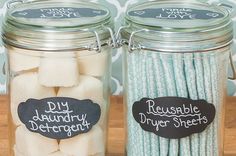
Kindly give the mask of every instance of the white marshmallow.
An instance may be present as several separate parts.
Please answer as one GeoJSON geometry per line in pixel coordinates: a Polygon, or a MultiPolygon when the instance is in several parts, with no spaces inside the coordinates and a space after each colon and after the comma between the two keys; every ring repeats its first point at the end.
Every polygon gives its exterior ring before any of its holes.
{"type": "Polygon", "coordinates": [[[102,50],[102,52],[101,53],[95,52],[92,54],[90,53],[86,56],[82,55],[85,54],[81,52],[78,58],[79,65],[80,71],[81,74],[95,76],[103,76],[106,72],[108,68],[109,70],[109,56],[110,56],[108,52],[110,51],[108,47],[106,51],[106,49],[102,50]]]}
{"type": "Polygon", "coordinates": [[[15,77],[11,82],[11,109],[12,117],[14,122],[17,126],[21,124],[21,122],[18,116],[17,110],[20,103],[25,101],[31,98],[38,99],[40,99],[48,97],[54,97],[57,95],[56,94],[53,88],[47,88],[40,85],[38,81],[38,74],[36,73],[27,73],[15,77]]]}
{"type": "Polygon", "coordinates": [[[47,138],[37,133],[30,132],[25,126],[21,126],[17,128],[15,136],[16,138],[16,149],[25,156],[44,156],[54,152],[58,151],[58,144],[57,140],[53,139],[47,138]]]}
{"type": "Polygon", "coordinates": [[[81,100],[88,99],[89,99],[96,103],[100,105],[101,109],[101,116],[99,122],[99,124],[103,124],[105,116],[106,116],[106,106],[104,105],[105,103],[103,96],[103,84],[100,80],[90,76],[83,76],[81,74],[79,81],[79,85],[74,87],[68,88],[60,88],[57,95],[59,97],[69,97],[81,100]]]}
{"type": "MultiPolygon", "coordinates": [[[[33,54],[34,52],[21,49],[15,48],[11,48],[9,51],[9,57],[10,57],[9,61],[10,65],[10,69],[15,72],[37,68],[39,67],[40,58],[36,55],[34,56],[33,54]]],[[[35,54],[37,53],[36,51],[35,54]]]]}
{"type": "Polygon", "coordinates": [[[51,55],[48,54],[42,58],[41,58],[40,62],[39,73],[39,80],[40,84],[49,87],[71,87],[77,85],[79,81],[79,71],[78,64],[76,56],[72,56],[71,53],[68,52],[69,57],[68,55],[67,57],[65,53],[61,53],[59,52],[55,54],[52,53],[51,55]]]}
{"type": "Polygon", "coordinates": [[[79,79],[79,83],[78,85],[73,87],[63,88],[63,87],[59,89],[57,96],[66,97],[70,97],[82,100],[85,99],[89,99],[96,103],[97,103],[100,105],[104,103],[103,94],[103,84],[99,79],[89,76],[84,76],[81,75],[79,79]]]}
{"type": "Polygon", "coordinates": [[[59,145],[60,151],[62,151],[64,153],[75,156],[87,156],[89,155],[89,151],[93,147],[89,146],[90,137],[90,133],[85,133],[87,134],[81,134],[72,138],[69,139],[61,140],[59,145]]]}
{"type": "Polygon", "coordinates": [[[102,131],[101,127],[98,126],[94,126],[90,133],[91,133],[90,143],[91,147],[90,151],[90,155],[93,155],[100,154],[104,156],[105,154],[105,143],[103,129],[102,131]]]}
{"type": "Polygon", "coordinates": [[[67,154],[75,156],[84,156],[93,155],[99,153],[105,153],[105,143],[102,130],[99,126],[94,126],[88,133],[77,135],[79,136],[74,137],[69,139],[61,140],[59,147],[61,151],[67,154]]]}
{"type": "Polygon", "coordinates": [[[26,156],[24,155],[20,152],[17,150],[16,145],[14,145],[14,156],[26,156]]]}

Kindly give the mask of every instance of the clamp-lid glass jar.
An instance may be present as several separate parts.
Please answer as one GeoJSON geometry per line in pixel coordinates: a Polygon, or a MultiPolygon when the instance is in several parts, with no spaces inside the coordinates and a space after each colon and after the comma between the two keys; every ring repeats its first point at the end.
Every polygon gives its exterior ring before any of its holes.
{"type": "Polygon", "coordinates": [[[101,5],[73,0],[68,1],[58,0],[53,1],[47,0],[40,0],[29,2],[12,1],[15,3],[9,3],[9,7],[3,27],[3,38],[8,55],[9,65],[9,94],[10,100],[9,105],[10,131],[11,135],[10,140],[10,156],[67,156],[71,155],[78,156],[101,156],[105,155],[107,131],[107,117],[109,105],[109,88],[111,47],[114,42],[111,17],[109,10],[101,5]]]}
{"type": "Polygon", "coordinates": [[[166,0],[164,1],[158,1],[148,2],[131,7],[127,12],[125,18],[125,26],[120,29],[122,40],[118,43],[123,43],[125,51],[124,58],[124,71],[126,99],[126,111],[127,143],[126,150],[128,156],[144,155],[151,156],[211,156],[223,155],[224,105],[224,99],[228,65],[233,35],[233,30],[232,23],[229,12],[225,8],[218,6],[205,3],[190,1],[180,1],[166,0]]]}

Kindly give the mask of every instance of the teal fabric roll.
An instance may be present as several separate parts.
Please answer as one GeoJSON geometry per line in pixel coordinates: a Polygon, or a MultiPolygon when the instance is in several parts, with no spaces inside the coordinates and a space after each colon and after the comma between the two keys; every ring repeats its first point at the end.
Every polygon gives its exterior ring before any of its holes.
{"type": "MultiPolygon", "coordinates": [[[[211,70],[212,87],[213,97],[213,103],[215,104],[216,108],[216,121],[219,121],[219,117],[220,111],[219,107],[221,106],[218,104],[223,102],[223,97],[221,93],[220,92],[216,92],[220,89],[220,85],[216,82],[220,82],[219,77],[220,74],[218,69],[222,68],[218,65],[217,61],[218,62],[221,61],[214,56],[210,58],[211,70]],[[218,76],[213,76],[216,75],[218,76]]],[[[218,148],[218,142],[221,140],[218,137],[218,126],[217,122],[214,122],[213,125],[213,138],[216,138],[212,140],[213,146],[214,144],[212,151],[213,149],[213,151],[212,155],[217,156],[218,156],[218,153],[216,152],[218,148]]]]}
{"type": "MultiPolygon", "coordinates": [[[[152,57],[153,56],[147,56],[147,60],[143,61],[146,63],[146,67],[145,71],[147,71],[147,86],[145,86],[143,87],[149,88],[148,91],[148,96],[146,97],[154,98],[158,96],[156,89],[157,89],[157,86],[155,82],[156,80],[155,78],[153,64],[154,66],[154,61],[152,57]],[[151,69],[153,70],[150,70],[151,69]]],[[[149,155],[153,155],[160,156],[160,150],[159,141],[159,137],[152,133],[149,133],[150,137],[148,142],[150,143],[150,147],[146,150],[149,150],[150,148],[150,152],[148,152],[149,155]]],[[[144,72],[143,72],[144,74],[146,73],[144,72]]],[[[146,75],[141,75],[144,76],[146,75]]]]}
{"type": "MultiPolygon", "coordinates": [[[[187,98],[188,96],[187,84],[186,79],[186,75],[184,69],[184,59],[183,55],[175,54],[173,56],[173,61],[174,73],[175,77],[174,77],[176,81],[177,95],[178,97],[182,97],[187,98]]],[[[191,155],[190,142],[190,137],[188,137],[180,139],[180,145],[179,154],[182,155],[191,155]]]]}
{"type": "MultiPolygon", "coordinates": [[[[195,68],[193,63],[194,59],[194,58],[193,54],[184,54],[184,63],[186,76],[187,84],[188,91],[189,97],[190,98],[194,100],[197,100],[198,98],[197,86],[196,81],[197,83],[195,68]]],[[[199,156],[200,152],[199,151],[199,139],[197,134],[191,136],[191,152],[192,156],[199,156]]]]}
{"type": "MultiPolygon", "coordinates": [[[[195,55],[194,53],[195,62],[194,60],[194,65],[196,69],[195,74],[196,72],[196,79],[197,87],[198,99],[206,99],[205,91],[204,86],[205,88],[204,79],[204,69],[203,65],[202,58],[201,54],[197,53],[195,55]]],[[[198,153],[192,154],[196,156],[197,156],[201,153],[203,156],[206,155],[205,150],[206,150],[205,148],[206,142],[206,138],[205,134],[196,134],[192,137],[198,138],[196,137],[199,137],[199,142],[198,140],[199,145],[198,149],[198,153]]]]}
{"type": "MultiPolygon", "coordinates": [[[[172,58],[168,55],[164,54],[161,54],[161,60],[164,71],[165,80],[166,82],[167,96],[177,96],[177,93],[175,85],[174,73],[173,62],[172,58]]],[[[169,145],[169,155],[172,156],[178,156],[179,146],[178,142],[179,143],[177,139],[171,139],[169,145]]]]}
{"type": "MultiPolygon", "coordinates": [[[[162,61],[159,54],[153,54],[152,57],[153,57],[154,67],[153,65],[155,76],[156,82],[155,82],[157,89],[156,87],[158,97],[163,97],[167,96],[167,91],[166,87],[165,76],[164,69],[161,62],[162,61]]],[[[169,139],[164,138],[160,137],[159,140],[160,156],[164,155],[164,156],[168,155],[169,149],[169,139]]]]}
{"type": "MultiPolygon", "coordinates": [[[[212,92],[211,87],[212,89],[211,78],[211,74],[209,58],[210,57],[207,56],[203,57],[204,76],[204,81],[205,87],[204,85],[206,97],[207,102],[211,103],[213,102],[212,99],[212,92]]],[[[201,143],[202,147],[206,147],[206,155],[209,156],[212,154],[213,154],[212,147],[212,141],[213,137],[212,132],[213,130],[212,123],[209,128],[205,131],[207,132],[202,134],[204,135],[200,137],[206,137],[206,142],[201,143]]]]}
{"type": "MultiPolygon", "coordinates": [[[[142,94],[140,98],[141,100],[142,96],[150,97],[149,96],[148,92],[149,93],[148,89],[147,85],[148,87],[148,78],[152,76],[151,74],[150,76],[147,68],[147,64],[152,64],[146,60],[148,60],[148,59],[146,55],[146,53],[142,53],[139,58],[140,68],[138,69],[142,69],[140,71],[140,85],[142,89],[142,94]]],[[[145,147],[143,153],[144,151],[143,156],[150,156],[151,154],[151,146],[150,133],[145,131],[143,131],[143,147],[145,147]]]]}

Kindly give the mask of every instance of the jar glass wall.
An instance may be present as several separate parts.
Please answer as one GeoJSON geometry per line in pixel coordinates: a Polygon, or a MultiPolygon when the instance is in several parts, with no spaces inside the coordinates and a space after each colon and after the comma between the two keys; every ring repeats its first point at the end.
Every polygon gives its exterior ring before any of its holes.
{"type": "Polygon", "coordinates": [[[124,25],[120,30],[121,38],[120,43],[123,43],[124,49],[124,71],[126,123],[126,153],[128,156],[137,155],[160,156],[204,156],[208,155],[223,156],[224,108],[224,98],[226,93],[227,71],[231,55],[231,47],[233,36],[233,27],[229,12],[225,8],[215,5],[193,1],[184,1],[178,2],[174,0],[167,0],[165,1],[155,1],[138,4],[130,7],[126,12],[124,25]]]}
{"type": "Polygon", "coordinates": [[[104,156],[106,153],[110,87],[111,48],[114,43],[113,36],[113,25],[111,18],[110,11],[106,8],[97,4],[71,0],[69,3],[62,0],[53,1],[49,0],[39,1],[29,2],[22,2],[10,4],[3,25],[3,31],[2,35],[8,56],[9,76],[9,114],[10,150],[10,156],[68,156],[72,155],[87,156],[104,156]]]}

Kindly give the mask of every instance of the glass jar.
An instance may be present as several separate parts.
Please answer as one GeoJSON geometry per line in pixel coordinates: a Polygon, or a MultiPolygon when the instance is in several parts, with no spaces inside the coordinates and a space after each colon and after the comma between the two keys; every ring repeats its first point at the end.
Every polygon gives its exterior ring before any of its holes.
{"type": "Polygon", "coordinates": [[[53,1],[47,0],[37,0],[39,1],[28,2],[14,1],[8,5],[9,7],[3,27],[3,38],[8,55],[9,69],[9,106],[10,156],[104,156],[106,151],[107,129],[107,123],[109,104],[109,88],[111,53],[111,48],[114,44],[113,29],[110,12],[108,9],[100,5],[86,2],[79,2],[75,0],[68,1],[58,0],[53,1]]]}
{"type": "Polygon", "coordinates": [[[233,29],[229,11],[221,6],[211,5],[205,3],[197,2],[165,0],[166,1],[154,1],[136,5],[128,9],[126,13],[124,27],[120,28],[121,38],[118,43],[124,45],[124,74],[126,113],[126,151],[128,156],[203,156],[223,156],[224,116],[224,101],[226,86],[228,64],[231,52],[231,46],[233,35],[233,29]]]}

